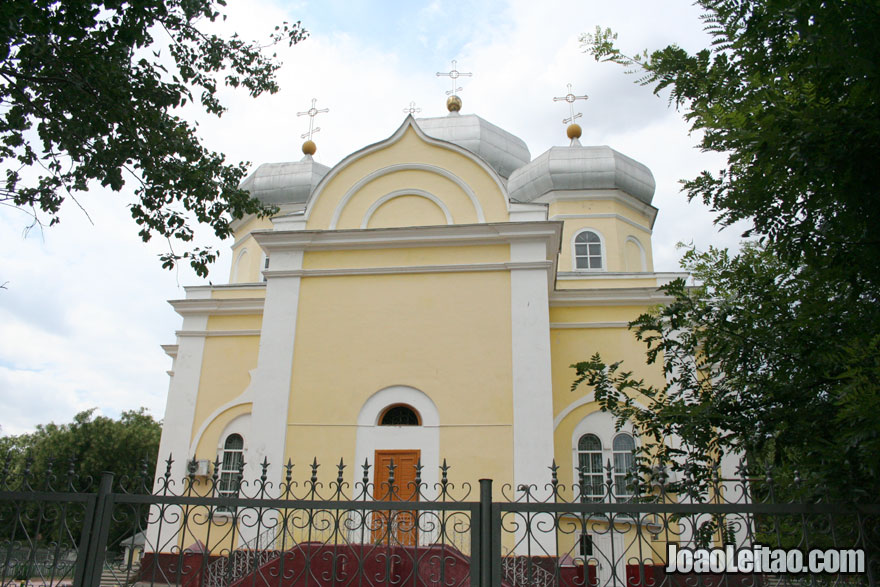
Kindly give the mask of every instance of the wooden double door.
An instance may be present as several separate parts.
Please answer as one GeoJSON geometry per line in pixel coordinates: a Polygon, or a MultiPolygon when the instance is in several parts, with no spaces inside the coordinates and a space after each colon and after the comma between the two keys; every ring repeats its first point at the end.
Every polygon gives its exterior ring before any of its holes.
{"type": "MultiPolygon", "coordinates": [[[[374,483],[373,498],[377,501],[419,501],[419,489],[416,485],[416,470],[420,457],[420,450],[376,450],[374,462],[374,483]],[[391,474],[393,469],[393,481],[391,474]]],[[[371,526],[373,543],[382,544],[412,546],[418,544],[418,512],[414,510],[375,510],[372,515],[371,526]]]]}

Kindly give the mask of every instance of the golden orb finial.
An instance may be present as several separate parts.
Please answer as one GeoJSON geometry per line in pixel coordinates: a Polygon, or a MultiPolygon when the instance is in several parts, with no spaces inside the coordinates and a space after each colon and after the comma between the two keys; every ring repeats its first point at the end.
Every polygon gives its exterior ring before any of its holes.
{"type": "Polygon", "coordinates": [[[306,140],[302,146],[302,152],[306,155],[310,155],[310,156],[315,154],[317,148],[315,142],[311,140],[306,140]]]}
{"type": "Polygon", "coordinates": [[[582,131],[581,126],[575,123],[571,123],[567,128],[566,132],[569,139],[577,139],[581,137],[582,131]]]}
{"type": "Polygon", "coordinates": [[[460,111],[462,104],[461,99],[456,95],[451,95],[447,100],[447,108],[449,112],[456,112],[460,111]]]}

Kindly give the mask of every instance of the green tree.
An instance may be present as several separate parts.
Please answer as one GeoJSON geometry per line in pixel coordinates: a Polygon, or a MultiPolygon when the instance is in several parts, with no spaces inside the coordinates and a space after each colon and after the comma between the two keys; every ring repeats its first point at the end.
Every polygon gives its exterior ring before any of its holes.
{"type": "MultiPolygon", "coordinates": [[[[267,47],[284,41],[292,45],[306,36],[299,23],[277,25],[266,46],[241,40],[237,35],[225,37],[209,32],[210,24],[226,17],[219,11],[225,0],[146,0],[141,2],[46,0],[7,0],[0,4],[0,155],[6,176],[0,179],[0,203],[30,211],[36,223],[57,223],[62,201],[97,184],[119,192],[127,182],[133,184],[136,199],[129,207],[144,242],[157,235],[189,244],[193,238],[193,220],[209,224],[220,239],[231,235],[231,219],[270,212],[238,187],[248,166],[227,163],[223,155],[204,147],[194,127],[177,114],[178,108],[196,100],[204,111],[219,116],[225,111],[217,93],[223,86],[244,88],[253,96],[279,90],[274,75],[281,64],[264,54],[267,47]]],[[[179,254],[171,250],[161,258],[168,268],[185,257],[200,275],[207,275],[206,264],[217,258],[214,250],[194,247],[179,254]]]]}
{"type": "Polygon", "coordinates": [[[880,390],[877,383],[880,367],[880,239],[875,228],[880,220],[877,192],[880,169],[876,164],[876,145],[880,143],[880,40],[874,32],[880,23],[880,4],[875,0],[699,0],[712,45],[692,55],[675,45],[629,57],[615,46],[616,35],[607,29],[581,37],[585,47],[596,59],[625,65],[657,93],[665,90],[699,138],[701,149],[726,154],[726,168],[683,181],[685,193],[715,208],[722,226],[745,219],[753,224],[746,236],[758,237],[738,255],[712,249],[704,253],[690,250],[682,262],[701,284],[689,289],[680,281],[665,287],[673,302],[632,322],[637,337],[646,343],[649,362],[660,362],[670,383],[655,389],[631,378],[619,363],[607,363],[597,354],[577,365],[576,384],[594,385],[603,407],[621,419],[632,419],[647,436],[657,441],[657,457],[695,482],[693,490],[705,488],[712,465],[722,451],[744,452],[752,465],[774,464],[784,480],[799,478],[805,495],[875,501],[880,484],[880,390]],[[663,443],[674,436],[682,439],[681,449],[663,443]]]}
{"type": "MultiPolygon", "coordinates": [[[[104,471],[115,473],[114,489],[132,492],[150,491],[157,461],[162,425],[142,409],[123,412],[117,420],[102,416],[94,416],[94,409],[78,413],[71,423],[39,425],[34,433],[0,438],[0,486],[3,490],[40,491],[44,490],[95,492],[104,471]]],[[[57,503],[5,502],[0,505],[0,516],[5,522],[0,541],[14,538],[19,543],[31,541],[35,544],[57,542],[66,547],[76,547],[83,517],[77,506],[57,503]]],[[[144,526],[147,509],[142,507],[116,508],[109,544],[116,546],[122,538],[132,535],[144,526]]]]}
{"type": "Polygon", "coordinates": [[[631,324],[637,338],[646,344],[648,362],[661,364],[667,383],[659,388],[635,379],[619,362],[606,364],[598,354],[574,366],[578,374],[572,389],[584,384],[594,388],[599,405],[620,419],[632,421],[644,439],[637,459],[644,475],[653,476],[660,461],[684,482],[673,490],[699,494],[711,486],[714,467],[721,453],[747,455],[751,466],[762,473],[767,465],[777,468],[778,482],[791,481],[797,470],[805,499],[824,497],[873,501],[880,489],[880,399],[877,393],[880,360],[880,305],[874,303],[852,304],[852,292],[840,283],[830,283],[812,267],[793,268],[767,248],[751,242],[737,256],[715,248],[703,253],[690,248],[682,263],[700,284],[689,287],[680,279],[662,288],[673,300],[655,311],[643,314],[631,324]]]}
{"type": "Polygon", "coordinates": [[[877,203],[880,169],[876,163],[880,132],[880,45],[880,4],[875,0],[699,0],[706,29],[712,38],[711,46],[692,55],[675,45],[629,58],[615,46],[616,35],[607,29],[582,37],[583,45],[597,60],[617,62],[640,74],[639,83],[653,86],[655,94],[669,89],[671,99],[700,138],[699,148],[727,155],[727,167],[716,173],[706,171],[682,184],[689,198],[701,200],[719,212],[718,221],[725,225],[744,218],[754,223],[754,233],[777,244],[777,253],[793,264],[805,263],[820,269],[831,278],[861,282],[877,287],[880,274],[880,239],[875,228],[880,222],[880,207],[877,203]]]}
{"type": "Polygon", "coordinates": [[[74,465],[73,472],[81,486],[97,483],[104,471],[113,472],[118,481],[131,483],[143,476],[151,483],[155,469],[162,426],[144,408],[123,412],[117,420],[103,416],[94,416],[95,408],[76,414],[71,423],[38,425],[34,433],[3,438],[7,455],[20,473],[27,462],[34,478],[43,481],[43,477],[50,466],[57,479],[62,480],[70,471],[70,463],[74,465]]]}

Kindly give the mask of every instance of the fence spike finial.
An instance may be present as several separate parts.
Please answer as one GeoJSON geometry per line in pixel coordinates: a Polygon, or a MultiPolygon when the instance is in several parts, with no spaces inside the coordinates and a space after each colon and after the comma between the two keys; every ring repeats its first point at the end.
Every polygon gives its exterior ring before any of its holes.
{"type": "Polygon", "coordinates": [[[294,465],[289,457],[288,461],[284,467],[285,469],[285,482],[289,485],[292,479],[292,469],[294,465]]]}
{"type": "Polygon", "coordinates": [[[339,463],[337,466],[338,470],[337,481],[338,486],[340,490],[343,482],[343,472],[346,467],[341,457],[339,463]]]}
{"type": "Polygon", "coordinates": [[[187,476],[192,480],[195,476],[196,470],[197,472],[198,462],[194,454],[187,464],[187,476]]]}
{"type": "Polygon", "coordinates": [[[311,474],[310,481],[313,487],[317,481],[317,471],[320,465],[317,461],[316,455],[313,459],[313,463],[310,465],[311,469],[311,474]]]}

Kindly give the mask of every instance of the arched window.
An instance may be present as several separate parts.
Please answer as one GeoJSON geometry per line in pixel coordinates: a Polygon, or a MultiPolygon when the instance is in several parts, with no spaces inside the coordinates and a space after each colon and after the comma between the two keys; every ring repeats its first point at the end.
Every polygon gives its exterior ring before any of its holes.
{"type": "Polygon", "coordinates": [[[600,236],[595,232],[588,230],[584,230],[577,234],[574,240],[574,260],[576,269],[584,269],[599,270],[603,269],[603,261],[602,242],[600,236]]]}
{"type": "Polygon", "coordinates": [[[627,485],[631,482],[630,477],[633,471],[633,464],[635,445],[633,437],[629,434],[625,433],[619,433],[613,440],[614,495],[618,497],[628,497],[633,495],[633,489],[627,485]]]}
{"type": "Polygon", "coordinates": [[[261,272],[268,270],[270,265],[270,258],[263,252],[262,259],[262,269],[260,273],[260,282],[266,282],[266,276],[261,272]]]}
{"type": "MultiPolygon", "coordinates": [[[[237,497],[242,477],[242,472],[244,461],[244,444],[242,436],[238,434],[231,434],[225,440],[219,475],[218,492],[218,497],[237,497]]],[[[220,507],[218,511],[231,512],[234,508],[220,507]]]]}
{"type": "Polygon", "coordinates": [[[418,415],[411,407],[404,405],[397,405],[389,408],[381,415],[379,422],[379,426],[420,426],[420,421],[418,415]]]}
{"type": "Polygon", "coordinates": [[[602,501],[604,494],[602,470],[602,443],[595,434],[585,434],[578,440],[578,468],[581,502],[602,501]]]}

